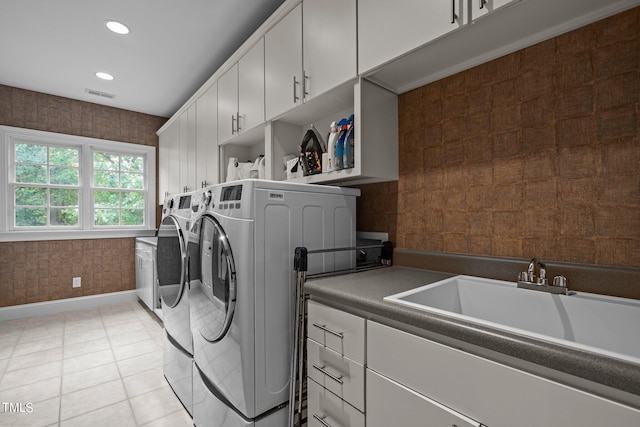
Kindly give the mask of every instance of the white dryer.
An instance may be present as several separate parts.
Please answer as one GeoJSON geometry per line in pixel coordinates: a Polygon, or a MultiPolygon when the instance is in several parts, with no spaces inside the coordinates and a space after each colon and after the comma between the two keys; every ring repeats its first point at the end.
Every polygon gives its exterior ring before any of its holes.
{"type": "MultiPolygon", "coordinates": [[[[360,190],[335,187],[255,180],[243,180],[209,187],[203,191],[204,209],[193,221],[189,243],[190,307],[194,354],[193,395],[194,399],[193,416],[194,424],[200,427],[229,427],[246,426],[281,427],[287,424],[294,313],[295,279],[293,268],[294,248],[300,245],[313,249],[355,246],[356,214],[355,199],[360,190]]],[[[355,267],[355,254],[349,252],[323,254],[309,258],[309,273],[355,267]]]]}
{"type": "Polygon", "coordinates": [[[192,377],[193,349],[190,326],[187,273],[187,237],[191,225],[192,205],[195,201],[191,192],[167,197],[163,206],[163,217],[157,233],[157,279],[160,296],[166,340],[163,351],[165,377],[184,406],[191,413],[192,411],[192,377]]]}

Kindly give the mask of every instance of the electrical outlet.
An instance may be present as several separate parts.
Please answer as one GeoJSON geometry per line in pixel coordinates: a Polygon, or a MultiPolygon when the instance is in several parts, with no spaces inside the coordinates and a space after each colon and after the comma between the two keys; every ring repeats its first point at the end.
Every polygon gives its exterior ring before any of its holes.
{"type": "Polygon", "coordinates": [[[74,277],[73,280],[72,286],[73,288],[77,288],[81,287],[81,277],[74,277]]]}

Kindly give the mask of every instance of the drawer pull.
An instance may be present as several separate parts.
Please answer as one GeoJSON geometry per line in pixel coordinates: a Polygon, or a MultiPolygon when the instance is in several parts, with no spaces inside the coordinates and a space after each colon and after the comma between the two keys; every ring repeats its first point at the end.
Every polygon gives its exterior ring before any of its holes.
{"type": "Polygon", "coordinates": [[[320,415],[314,414],[313,417],[326,427],[333,427],[325,421],[324,420],[326,417],[326,415],[318,416],[320,415]]]}
{"type": "Polygon", "coordinates": [[[312,365],[312,366],[326,376],[340,384],[343,384],[342,375],[337,376],[332,374],[325,370],[325,365],[319,366],[315,364],[312,365]]]}
{"type": "Polygon", "coordinates": [[[313,323],[313,326],[333,335],[340,338],[341,340],[343,337],[343,333],[341,332],[337,332],[326,327],[326,325],[321,325],[317,323],[313,323]]]}

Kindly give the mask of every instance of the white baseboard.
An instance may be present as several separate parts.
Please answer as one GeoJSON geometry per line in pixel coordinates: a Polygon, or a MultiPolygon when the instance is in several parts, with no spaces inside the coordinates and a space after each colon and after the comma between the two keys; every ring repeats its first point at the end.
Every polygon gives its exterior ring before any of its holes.
{"type": "Polygon", "coordinates": [[[10,320],[28,317],[51,314],[73,310],[97,307],[114,304],[136,301],[138,297],[136,290],[123,291],[79,297],[27,304],[5,307],[0,308],[0,321],[10,320]]]}

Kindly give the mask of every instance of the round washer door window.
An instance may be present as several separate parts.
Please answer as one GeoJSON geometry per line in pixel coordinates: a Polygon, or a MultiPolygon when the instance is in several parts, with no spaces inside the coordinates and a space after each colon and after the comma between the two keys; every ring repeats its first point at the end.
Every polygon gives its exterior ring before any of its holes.
{"type": "Polygon", "coordinates": [[[170,307],[175,307],[180,300],[185,288],[185,262],[186,258],[185,243],[183,233],[176,219],[172,216],[168,216],[163,219],[158,231],[157,248],[157,279],[160,293],[163,303],[170,307]]]}
{"type": "Polygon", "coordinates": [[[194,223],[190,233],[189,246],[190,308],[194,314],[192,318],[193,325],[207,341],[214,342],[223,338],[229,329],[235,309],[236,297],[236,272],[231,249],[226,234],[217,220],[209,215],[203,215],[194,223]]]}

